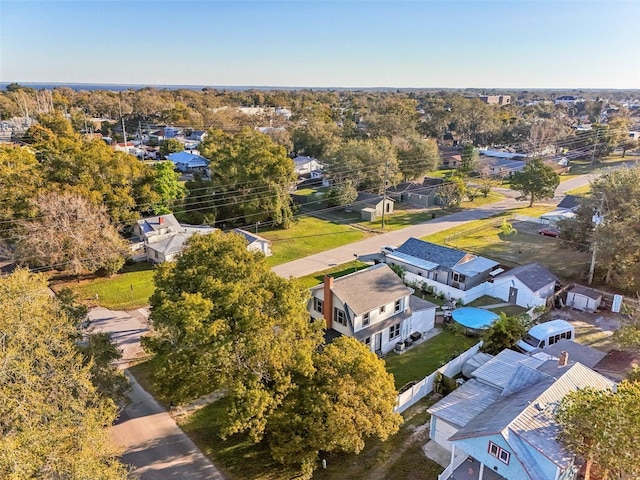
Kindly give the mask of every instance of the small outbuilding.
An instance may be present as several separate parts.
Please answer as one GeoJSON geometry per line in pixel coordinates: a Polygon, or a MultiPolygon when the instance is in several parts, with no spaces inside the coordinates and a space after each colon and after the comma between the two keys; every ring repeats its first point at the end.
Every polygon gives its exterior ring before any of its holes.
{"type": "Polygon", "coordinates": [[[596,290],[579,285],[575,285],[567,294],[566,305],[573,308],[583,311],[594,311],[598,309],[602,301],[603,294],[596,290]]]}

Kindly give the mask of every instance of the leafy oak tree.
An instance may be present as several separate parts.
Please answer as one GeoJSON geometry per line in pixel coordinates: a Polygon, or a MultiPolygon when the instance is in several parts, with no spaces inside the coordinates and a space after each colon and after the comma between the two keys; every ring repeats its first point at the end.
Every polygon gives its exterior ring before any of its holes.
{"type": "Polygon", "coordinates": [[[455,175],[445,182],[437,187],[436,192],[436,197],[439,201],[443,209],[459,206],[467,193],[467,186],[463,179],[459,176],[455,175]]]}
{"type": "Polygon", "coordinates": [[[84,365],[74,343],[75,327],[60,309],[59,305],[49,294],[46,278],[19,270],[13,274],[0,279],[0,408],[0,477],[8,479],[37,478],[47,480],[70,479],[118,480],[128,478],[127,470],[118,460],[119,451],[112,445],[108,428],[116,417],[116,407],[111,400],[100,396],[93,385],[89,368],[84,365]]]}
{"type": "Polygon", "coordinates": [[[342,206],[350,204],[356,200],[358,193],[352,181],[348,180],[344,180],[334,185],[327,193],[326,196],[329,206],[342,206]]]}
{"type": "Polygon", "coordinates": [[[184,144],[178,140],[173,138],[169,138],[162,141],[159,150],[161,155],[166,156],[172,153],[180,152],[184,150],[184,144]]]}
{"type": "Polygon", "coordinates": [[[309,476],[318,463],[320,451],[358,453],[364,448],[366,438],[373,437],[384,440],[397,431],[401,423],[401,416],[394,411],[397,396],[392,375],[385,370],[384,363],[367,347],[351,337],[341,337],[313,354],[315,371],[313,376],[300,379],[299,386],[288,395],[283,404],[270,418],[267,427],[267,435],[273,457],[283,463],[300,465],[303,473],[309,476]]]}
{"type": "Polygon", "coordinates": [[[246,431],[256,441],[261,439],[268,419],[295,386],[294,379],[307,377],[313,374],[312,354],[321,342],[321,325],[310,323],[305,306],[306,294],[295,284],[279,277],[271,271],[261,254],[247,251],[245,240],[240,235],[217,232],[204,236],[196,235],[189,240],[186,248],[176,261],[160,265],[155,276],[156,289],[151,299],[152,310],[151,319],[155,334],[144,341],[145,347],[156,354],[161,368],[156,372],[155,381],[163,392],[175,401],[204,394],[223,387],[227,394],[228,412],[222,422],[223,436],[246,431]]]}
{"type": "Polygon", "coordinates": [[[623,381],[614,390],[597,390],[589,387],[570,392],[561,402],[556,412],[556,420],[561,428],[559,439],[567,447],[586,461],[585,480],[590,480],[592,465],[597,464],[607,477],[622,480],[632,480],[640,477],[640,465],[637,461],[637,441],[640,437],[640,383],[623,381]]]}
{"type": "Polygon", "coordinates": [[[477,149],[471,143],[467,143],[464,147],[461,154],[461,161],[458,167],[458,171],[461,175],[466,176],[477,170],[479,158],[479,154],[477,149]]]}
{"type": "Polygon", "coordinates": [[[153,167],[155,174],[154,182],[152,188],[158,197],[158,202],[153,205],[151,209],[154,215],[158,215],[171,213],[174,202],[183,198],[186,196],[186,189],[179,181],[180,176],[175,170],[172,162],[157,162],[153,167]]]}
{"type": "Polygon", "coordinates": [[[552,198],[560,182],[558,174],[549,166],[544,164],[542,159],[537,158],[532,160],[524,167],[523,171],[515,172],[510,179],[510,185],[512,189],[521,193],[517,200],[525,200],[529,199],[529,206],[531,207],[535,201],[543,199],[552,198]]]}
{"type": "Polygon", "coordinates": [[[291,224],[293,216],[290,203],[289,188],[296,178],[293,161],[287,157],[287,151],[281,146],[276,144],[266,135],[246,127],[236,134],[228,134],[221,131],[210,131],[208,136],[200,145],[201,154],[211,161],[212,183],[216,190],[214,202],[216,206],[215,213],[217,221],[238,225],[245,225],[261,221],[269,220],[275,225],[287,228],[291,224]]]}
{"type": "Polygon", "coordinates": [[[583,198],[574,218],[560,222],[560,238],[566,240],[568,247],[586,250],[594,245],[597,247],[596,266],[594,279],[611,285],[621,291],[631,294],[640,291],[640,166],[614,170],[603,174],[592,182],[590,194],[583,198]],[[593,219],[594,212],[598,212],[601,220],[596,229],[593,219]]]}
{"type": "Polygon", "coordinates": [[[424,139],[415,134],[408,137],[394,137],[392,143],[396,148],[400,171],[405,180],[409,180],[416,179],[423,176],[429,172],[437,170],[441,160],[436,141],[433,139],[424,139]]]}

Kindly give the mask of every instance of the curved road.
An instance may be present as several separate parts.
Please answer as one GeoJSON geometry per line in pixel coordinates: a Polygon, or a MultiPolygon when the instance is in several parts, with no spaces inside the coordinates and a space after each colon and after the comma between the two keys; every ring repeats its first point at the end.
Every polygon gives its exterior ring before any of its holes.
{"type": "MultiPolygon", "coordinates": [[[[132,390],[129,394],[130,401],[112,428],[112,436],[116,444],[124,449],[121,461],[132,466],[132,474],[141,480],[224,480],[224,477],[213,464],[178,426],[166,410],[136,382],[134,377],[124,370],[132,385],[132,390]]],[[[147,322],[148,309],[140,309],[126,312],[109,310],[101,307],[91,309],[89,313],[90,324],[89,331],[96,332],[105,331],[111,333],[112,338],[124,355],[119,365],[124,369],[131,361],[144,353],[140,345],[140,337],[149,331],[147,322]]]]}

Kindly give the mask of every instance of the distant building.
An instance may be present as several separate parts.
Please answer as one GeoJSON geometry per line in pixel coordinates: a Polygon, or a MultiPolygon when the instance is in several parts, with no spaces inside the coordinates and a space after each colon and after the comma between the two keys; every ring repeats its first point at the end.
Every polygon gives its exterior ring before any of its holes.
{"type": "Polygon", "coordinates": [[[557,105],[575,105],[575,104],[583,101],[582,99],[572,96],[564,95],[566,96],[561,96],[554,99],[554,104],[557,105]]]}
{"type": "Polygon", "coordinates": [[[477,99],[488,105],[494,105],[503,106],[511,104],[511,95],[480,95],[478,96],[468,96],[467,98],[473,99],[477,99]]]}

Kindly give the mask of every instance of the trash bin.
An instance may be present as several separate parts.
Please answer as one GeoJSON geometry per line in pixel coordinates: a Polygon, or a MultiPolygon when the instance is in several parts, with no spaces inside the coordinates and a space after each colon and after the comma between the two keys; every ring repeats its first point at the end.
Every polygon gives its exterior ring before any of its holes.
{"type": "Polygon", "coordinates": [[[437,213],[433,212],[431,214],[431,219],[435,219],[436,218],[436,214],[437,213]]]}

